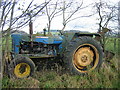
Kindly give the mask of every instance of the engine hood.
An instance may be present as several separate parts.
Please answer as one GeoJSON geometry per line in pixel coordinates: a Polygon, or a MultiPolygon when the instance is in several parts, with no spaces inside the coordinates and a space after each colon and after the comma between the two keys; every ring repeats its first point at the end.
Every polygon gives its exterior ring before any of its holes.
{"type": "Polygon", "coordinates": [[[61,44],[63,39],[59,36],[53,36],[55,37],[51,36],[35,36],[35,39],[34,37],[33,41],[38,42],[40,42],[46,44],[61,44]]]}

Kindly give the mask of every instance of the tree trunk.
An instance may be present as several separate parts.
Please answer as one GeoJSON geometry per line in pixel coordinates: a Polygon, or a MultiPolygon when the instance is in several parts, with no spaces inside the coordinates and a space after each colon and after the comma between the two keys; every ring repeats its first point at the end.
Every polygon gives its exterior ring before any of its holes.
{"type": "Polygon", "coordinates": [[[50,34],[50,33],[51,21],[49,21],[48,28],[48,34],[50,34]]]}
{"type": "Polygon", "coordinates": [[[2,79],[2,33],[0,33],[0,79],[2,79]]]}
{"type": "Polygon", "coordinates": [[[3,70],[6,70],[3,72],[8,73],[7,69],[8,71],[8,66],[11,60],[10,53],[10,32],[11,30],[13,17],[15,4],[16,4],[16,0],[14,0],[13,3],[12,7],[11,8],[10,22],[9,27],[7,30],[7,34],[5,38],[6,38],[5,46],[5,50],[4,54],[3,58],[4,57],[2,61],[3,61],[3,70]],[[5,67],[4,68],[4,66],[5,66],[5,67]]]}

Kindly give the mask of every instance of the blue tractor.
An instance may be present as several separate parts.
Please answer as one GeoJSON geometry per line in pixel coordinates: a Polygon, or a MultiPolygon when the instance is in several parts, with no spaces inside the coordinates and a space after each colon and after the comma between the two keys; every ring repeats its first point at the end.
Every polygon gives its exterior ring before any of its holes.
{"type": "Polygon", "coordinates": [[[102,45],[101,47],[100,38],[101,38],[100,34],[96,33],[86,33],[70,31],[64,31],[64,32],[57,30],[53,34],[49,35],[46,34],[47,31],[44,28],[44,33],[43,35],[35,34],[31,33],[33,32],[31,27],[33,27],[30,24],[30,34],[13,34],[11,35],[12,39],[12,56],[13,60],[10,63],[10,69],[9,67],[10,72],[10,76],[13,76],[19,78],[24,78],[30,76],[34,73],[35,67],[35,65],[32,59],[35,58],[57,58],[55,57],[61,58],[61,57],[69,72],[73,74],[79,74],[77,75],[88,73],[91,71],[92,71],[100,66],[102,62],[103,54],[102,45]]]}

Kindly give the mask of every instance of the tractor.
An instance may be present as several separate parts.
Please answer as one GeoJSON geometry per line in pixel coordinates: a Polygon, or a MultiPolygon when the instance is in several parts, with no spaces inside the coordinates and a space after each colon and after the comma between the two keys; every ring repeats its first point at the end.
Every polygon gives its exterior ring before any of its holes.
{"type": "Polygon", "coordinates": [[[18,78],[25,78],[30,76],[33,75],[33,74],[35,70],[35,64],[33,60],[31,59],[36,58],[42,58],[40,59],[49,58],[62,58],[63,61],[66,66],[66,68],[70,73],[79,75],[88,73],[98,68],[102,64],[103,54],[102,44],[100,42],[101,35],[98,33],[92,33],[74,32],[57,30],[52,34],[47,34],[48,32],[45,28],[43,34],[33,34],[32,23],[32,21],[29,25],[29,34],[13,34],[11,35],[12,39],[12,49],[11,56],[12,54],[12,59],[8,68],[9,72],[9,75],[18,78]]]}

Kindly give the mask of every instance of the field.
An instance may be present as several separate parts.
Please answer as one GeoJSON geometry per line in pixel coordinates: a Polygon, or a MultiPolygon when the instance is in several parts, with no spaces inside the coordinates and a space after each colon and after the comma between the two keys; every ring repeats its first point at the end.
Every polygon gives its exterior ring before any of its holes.
{"type": "Polygon", "coordinates": [[[5,75],[2,81],[2,87],[5,88],[120,88],[120,81],[118,76],[120,76],[120,73],[118,73],[118,68],[119,58],[120,58],[118,54],[120,50],[119,50],[120,48],[118,48],[119,44],[119,39],[116,40],[116,44],[114,47],[114,39],[110,38],[106,44],[106,50],[107,50],[111,51],[115,53],[115,56],[110,60],[103,60],[103,63],[99,70],[96,70],[88,74],[83,76],[82,74],[81,76],[75,75],[71,75],[66,71],[65,71],[64,67],[61,66],[57,63],[54,64],[54,66],[48,69],[47,69],[45,65],[44,68],[41,70],[36,70],[35,74],[31,77],[22,79],[9,79],[7,75],[5,75]]]}

